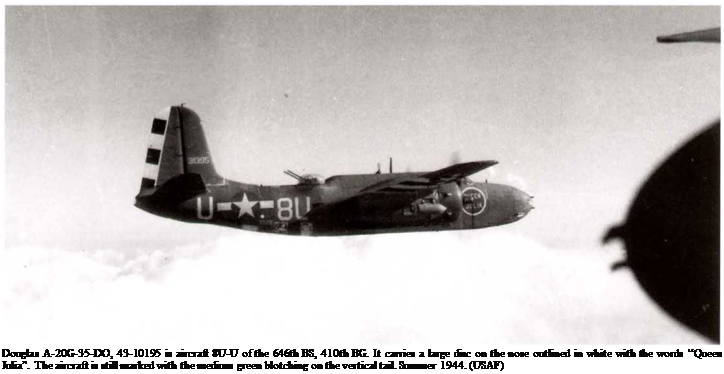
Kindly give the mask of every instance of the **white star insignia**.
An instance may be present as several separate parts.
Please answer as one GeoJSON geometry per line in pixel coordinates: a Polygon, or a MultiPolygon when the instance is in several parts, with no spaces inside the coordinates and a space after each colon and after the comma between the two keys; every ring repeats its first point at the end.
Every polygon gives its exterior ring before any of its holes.
{"type": "Polygon", "coordinates": [[[248,214],[254,218],[255,218],[255,216],[252,208],[259,202],[257,201],[252,201],[248,200],[247,195],[244,193],[242,201],[238,202],[233,202],[233,204],[239,208],[239,214],[238,218],[241,218],[244,214],[248,214]]]}

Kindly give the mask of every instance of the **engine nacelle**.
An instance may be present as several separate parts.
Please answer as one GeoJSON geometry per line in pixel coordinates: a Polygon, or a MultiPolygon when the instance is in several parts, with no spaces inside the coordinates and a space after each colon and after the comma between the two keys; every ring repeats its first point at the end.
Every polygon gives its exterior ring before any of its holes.
{"type": "Polygon", "coordinates": [[[460,217],[462,210],[463,202],[460,187],[455,183],[449,183],[441,186],[431,194],[412,203],[410,207],[406,208],[405,211],[407,216],[414,216],[419,220],[424,221],[433,221],[454,222],[460,217]]]}
{"type": "Polygon", "coordinates": [[[437,193],[438,203],[446,208],[445,212],[442,215],[445,222],[453,222],[458,220],[462,211],[462,197],[460,187],[455,183],[449,183],[443,185],[438,188],[437,193]]]}

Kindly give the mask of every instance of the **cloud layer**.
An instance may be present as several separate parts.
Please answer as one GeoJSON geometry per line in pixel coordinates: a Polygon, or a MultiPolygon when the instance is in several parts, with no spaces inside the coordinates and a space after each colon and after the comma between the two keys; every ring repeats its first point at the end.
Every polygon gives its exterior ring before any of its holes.
{"type": "Polygon", "coordinates": [[[339,238],[297,238],[243,232],[206,244],[166,250],[141,250],[78,252],[36,247],[17,247],[2,252],[2,314],[0,332],[18,344],[42,341],[46,344],[176,344],[296,344],[490,344],[703,343],[701,339],[666,316],[643,294],[628,271],[610,272],[609,265],[621,256],[616,249],[555,250],[495,229],[483,232],[410,234],[339,238]]]}

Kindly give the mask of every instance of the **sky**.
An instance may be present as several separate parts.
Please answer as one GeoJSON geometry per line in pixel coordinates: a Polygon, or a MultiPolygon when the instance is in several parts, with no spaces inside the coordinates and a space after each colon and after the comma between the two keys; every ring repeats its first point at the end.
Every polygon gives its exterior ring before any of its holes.
{"type": "MultiPolygon", "coordinates": [[[[130,323],[109,328],[133,341],[131,322],[142,321],[172,335],[174,323],[209,310],[200,306],[184,309],[188,288],[219,299],[219,318],[191,328],[211,339],[222,339],[221,325],[235,319],[232,329],[260,339],[276,336],[300,341],[390,343],[479,340],[481,330],[492,343],[653,343],[702,342],[701,338],[670,319],[647,299],[627,270],[610,273],[610,264],[623,257],[620,243],[603,247],[599,241],[610,225],[622,222],[638,187],[666,156],[720,115],[720,47],[711,44],[659,45],[655,36],[721,25],[719,7],[86,7],[6,7],[5,14],[5,230],[3,312],[14,320],[38,321],[27,335],[40,337],[67,330],[70,322],[121,313],[130,323]],[[348,238],[285,238],[161,219],[132,207],[140,184],[151,118],[166,106],[183,103],[200,114],[218,173],[232,180],[270,185],[294,183],[282,170],[326,175],[370,173],[392,156],[397,171],[428,171],[448,166],[451,161],[499,160],[499,164],[472,179],[513,185],[535,196],[535,210],[520,222],[498,228],[458,233],[401,234],[348,238]],[[423,309],[405,307],[442,299],[464,298],[464,311],[443,304],[423,309]],[[287,297],[300,309],[282,329],[271,328],[288,307],[287,297]],[[155,311],[125,307],[131,299],[164,301],[155,311]],[[289,285],[302,285],[313,290],[305,299],[289,285]]],[[[89,330],[77,338],[102,339],[89,330]]],[[[18,332],[9,323],[0,328],[18,332]]]]}

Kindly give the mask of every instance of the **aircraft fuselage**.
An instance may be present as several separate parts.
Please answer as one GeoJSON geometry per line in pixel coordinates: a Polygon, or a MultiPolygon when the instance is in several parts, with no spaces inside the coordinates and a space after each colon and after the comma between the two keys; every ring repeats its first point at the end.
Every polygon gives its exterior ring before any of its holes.
{"type": "Polygon", "coordinates": [[[395,192],[367,202],[359,201],[345,208],[346,215],[337,214],[312,220],[304,217],[314,208],[352,197],[368,186],[393,178],[421,173],[395,173],[336,176],[319,185],[291,185],[273,186],[255,185],[229,181],[219,185],[207,186],[207,192],[173,205],[156,202],[150,197],[138,196],[136,206],[154,214],[187,222],[208,223],[249,230],[284,234],[325,236],[401,232],[475,229],[511,223],[524,217],[531,209],[530,196],[515,188],[499,184],[464,181],[459,183],[451,182],[430,190],[419,192],[418,198],[411,203],[399,205],[395,192]]]}

